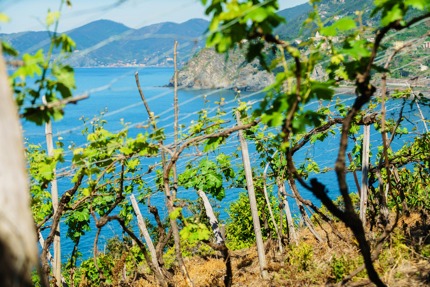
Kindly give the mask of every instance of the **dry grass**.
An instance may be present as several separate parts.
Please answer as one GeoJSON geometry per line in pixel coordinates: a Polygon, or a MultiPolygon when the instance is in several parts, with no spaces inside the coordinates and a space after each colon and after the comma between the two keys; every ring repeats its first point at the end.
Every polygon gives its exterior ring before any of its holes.
{"type": "MultiPolygon", "coordinates": [[[[297,246],[292,245],[287,247],[282,254],[277,250],[276,244],[269,244],[266,249],[268,268],[270,280],[261,280],[257,254],[255,247],[243,250],[231,252],[233,268],[233,286],[261,287],[270,286],[326,286],[336,284],[336,274],[342,278],[362,265],[362,260],[357,248],[352,244],[353,240],[349,230],[339,223],[337,227],[346,240],[341,240],[325,227],[330,244],[317,242],[307,230],[302,230],[300,235],[302,239],[301,243],[297,246]]],[[[386,245],[375,265],[383,280],[390,286],[408,287],[423,286],[430,286],[430,259],[419,254],[414,246],[407,245],[418,242],[429,244],[428,233],[425,239],[409,238],[413,232],[423,235],[417,231],[417,226],[428,230],[430,224],[418,214],[413,214],[400,220],[398,231],[386,245]]],[[[224,286],[225,265],[222,258],[211,257],[207,258],[195,257],[185,259],[190,276],[196,287],[205,286],[224,286]]],[[[350,282],[345,286],[372,286],[367,279],[366,274],[363,270],[350,282]]],[[[139,279],[134,285],[139,287],[156,286],[153,278],[139,279]]],[[[173,279],[175,286],[187,286],[180,272],[175,272],[173,279]]],[[[319,233],[325,234],[320,228],[319,233]]],[[[369,237],[377,237],[376,234],[369,237]]]]}

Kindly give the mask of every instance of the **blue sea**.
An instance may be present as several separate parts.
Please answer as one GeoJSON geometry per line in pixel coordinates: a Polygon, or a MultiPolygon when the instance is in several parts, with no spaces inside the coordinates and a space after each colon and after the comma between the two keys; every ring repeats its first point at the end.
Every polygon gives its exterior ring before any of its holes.
{"type": "MultiPolygon", "coordinates": [[[[130,130],[130,136],[144,131],[139,127],[148,123],[148,117],[136,86],[135,74],[138,70],[141,87],[151,109],[158,118],[157,126],[165,129],[167,137],[166,143],[173,142],[173,89],[165,86],[173,74],[173,68],[149,68],[81,68],[75,70],[77,87],[75,95],[89,94],[89,98],[81,101],[75,105],[68,105],[65,109],[65,115],[63,119],[53,123],[54,140],[62,140],[66,149],[70,146],[78,146],[85,143],[85,137],[81,134],[86,125],[100,116],[107,121],[106,128],[111,131],[120,131],[127,126],[130,130]]],[[[237,103],[237,95],[232,90],[180,90],[178,94],[179,108],[179,121],[184,132],[189,124],[198,118],[198,112],[206,108],[209,115],[215,115],[218,106],[216,103],[224,99],[226,114],[225,118],[230,121],[229,126],[234,126],[233,109],[237,103]]],[[[304,157],[310,157],[318,163],[321,170],[325,168],[332,169],[337,155],[337,146],[340,139],[335,135],[329,135],[325,142],[312,144],[307,146],[295,156],[298,164],[304,157]]],[[[23,122],[25,139],[30,143],[46,146],[44,131],[44,127],[38,127],[31,123],[23,122]]],[[[237,199],[239,193],[246,191],[235,188],[227,188],[225,197],[220,203],[217,209],[220,213],[220,220],[226,220],[227,216],[226,210],[231,202],[237,199]]],[[[325,184],[333,198],[338,196],[337,182],[333,171],[329,172],[316,176],[320,181],[325,184]]],[[[99,243],[99,249],[102,250],[107,239],[116,236],[121,237],[121,228],[113,223],[103,229],[99,243]]],[[[416,106],[405,107],[404,116],[409,115],[412,119],[409,123],[409,127],[419,131],[423,131],[423,125],[417,115],[416,106]]],[[[94,236],[95,231],[90,231],[81,241],[79,246],[85,258],[92,254],[94,236]]],[[[241,93],[240,100],[248,102],[250,106],[257,107],[265,95],[261,93],[241,93]]],[[[223,149],[227,152],[237,151],[239,147],[237,135],[232,135],[223,149]]],[[[190,151],[184,154],[183,159],[178,162],[178,170],[183,170],[187,162],[196,160],[196,152],[190,151]]],[[[166,214],[162,192],[151,197],[151,204],[158,206],[161,213],[166,214]]],[[[371,137],[372,146],[371,151],[373,157],[377,152],[377,145],[380,141],[380,134],[372,128],[371,137]]],[[[62,239],[62,256],[65,261],[71,253],[72,243],[66,239],[62,239]]],[[[395,117],[399,112],[401,100],[392,102],[388,108],[388,115],[395,117]]],[[[180,189],[177,197],[192,200],[197,197],[194,191],[180,189]]],[[[259,161],[251,141],[250,144],[252,166],[259,167],[259,161]]],[[[411,138],[405,136],[396,139],[392,144],[395,150],[411,138]]],[[[71,187],[67,177],[60,180],[60,194],[71,187]]],[[[319,204],[311,194],[299,186],[302,196],[319,204]]],[[[67,171],[67,165],[70,161],[71,152],[66,152],[66,162],[60,167],[60,171],[67,171]]],[[[340,100],[349,103],[353,101],[354,95],[338,95],[340,100]]],[[[146,178],[147,183],[155,185],[155,175],[151,174],[146,178]]],[[[352,175],[348,174],[351,191],[356,190],[352,175]]],[[[315,108],[322,103],[315,102],[308,105],[309,110],[315,108]]],[[[141,206],[142,213],[150,219],[146,206],[141,206]]],[[[428,119],[429,111],[428,107],[422,107],[426,118],[428,119]]],[[[298,212],[294,201],[290,199],[293,212],[298,212]]],[[[66,234],[66,226],[61,224],[61,234],[66,234]]],[[[240,158],[233,162],[240,165],[240,158]]]]}

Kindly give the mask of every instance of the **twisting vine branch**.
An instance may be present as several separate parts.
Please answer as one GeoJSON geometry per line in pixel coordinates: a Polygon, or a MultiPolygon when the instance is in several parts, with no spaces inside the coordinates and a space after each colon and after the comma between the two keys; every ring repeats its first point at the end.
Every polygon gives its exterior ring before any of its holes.
{"type": "Polygon", "coordinates": [[[50,247],[54,239],[56,231],[56,227],[57,227],[59,223],[65,207],[72,199],[82,183],[84,176],[84,170],[82,170],[78,177],[73,187],[64,193],[61,198],[59,202],[57,210],[53,217],[51,230],[48,236],[45,241],[42,251],[41,257],[42,269],[44,277],[43,279],[45,282],[49,282],[49,276],[50,270],[49,263],[47,260],[47,254],[50,247]]]}

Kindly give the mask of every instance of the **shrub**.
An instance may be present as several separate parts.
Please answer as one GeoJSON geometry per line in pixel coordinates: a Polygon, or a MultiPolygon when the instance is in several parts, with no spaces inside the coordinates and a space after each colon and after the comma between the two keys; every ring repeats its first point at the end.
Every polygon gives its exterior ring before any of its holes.
{"type": "MultiPolygon", "coordinates": [[[[255,236],[251,212],[248,195],[245,193],[241,193],[237,201],[233,202],[228,209],[229,219],[226,225],[227,246],[231,249],[235,250],[249,247],[255,243],[255,236]]],[[[262,191],[256,188],[256,196],[262,234],[264,239],[269,238],[271,234],[275,234],[275,228],[271,220],[270,220],[268,208],[262,191]]],[[[275,197],[271,195],[269,197],[271,204],[272,210],[275,216],[275,220],[278,221],[279,217],[277,213],[278,209],[275,197]]]]}

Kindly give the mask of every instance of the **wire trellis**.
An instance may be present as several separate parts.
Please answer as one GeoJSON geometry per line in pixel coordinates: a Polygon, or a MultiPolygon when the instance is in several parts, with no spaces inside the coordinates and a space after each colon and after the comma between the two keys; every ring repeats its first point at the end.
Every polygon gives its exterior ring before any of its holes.
{"type": "MultiPolygon", "coordinates": [[[[120,89],[115,88],[116,84],[127,78],[132,78],[137,70],[143,77],[148,70],[144,68],[132,68],[111,79],[108,84],[92,87],[81,93],[88,93],[92,98],[102,97],[109,93],[119,92],[127,94],[135,94],[136,100],[131,103],[116,109],[106,111],[101,118],[109,120],[115,116],[122,115],[128,125],[114,131],[116,133],[125,129],[129,130],[138,131],[140,126],[145,126],[148,122],[148,118],[144,114],[143,104],[138,97],[137,88],[133,86],[120,89]],[[142,119],[127,118],[127,112],[140,107],[142,111],[142,119]]],[[[180,118],[178,122],[186,124],[181,133],[189,133],[189,123],[198,117],[199,110],[185,113],[180,110],[202,100],[203,98],[223,93],[232,93],[230,89],[220,89],[213,91],[206,91],[199,93],[179,103],[180,118]]],[[[337,150],[336,144],[332,147],[324,147],[323,152],[318,144],[308,144],[297,157],[302,158],[309,156],[319,164],[321,170],[325,169],[330,170],[334,165],[334,158],[327,158],[327,154],[336,154],[337,150]]],[[[247,101],[249,106],[257,106],[264,98],[264,89],[251,93],[243,93],[239,99],[232,96],[224,103],[224,107],[233,108],[238,100],[247,101]]],[[[156,115],[158,121],[158,128],[166,130],[166,138],[172,139],[174,134],[171,128],[173,124],[173,105],[156,115]]],[[[203,156],[209,156],[213,153],[204,153],[200,150],[195,152],[192,147],[182,155],[177,165],[179,171],[184,170],[188,164],[194,163],[203,156]]],[[[63,176],[62,181],[70,181],[75,171],[75,167],[71,166],[72,149],[65,152],[65,167],[61,167],[57,172],[63,176]]],[[[114,41],[125,39],[131,35],[131,30],[101,42],[77,53],[78,56],[87,54],[114,41]]],[[[173,90],[168,88],[160,88],[160,92],[150,96],[147,100],[150,105],[157,105],[160,101],[164,101],[173,95],[173,90]]],[[[78,123],[58,132],[53,135],[57,138],[78,133],[88,125],[78,123]]],[[[222,149],[230,152],[238,150],[238,141],[235,135],[228,137],[222,149]]],[[[371,152],[376,155],[377,147],[381,141],[379,131],[371,130],[371,152]]],[[[387,109],[387,114],[392,113],[395,119],[402,103],[395,101],[387,109]]],[[[157,179],[156,173],[144,174],[145,184],[154,186],[157,179]]],[[[219,108],[217,104],[211,103],[206,105],[208,116],[214,116],[219,108]]],[[[398,138],[391,144],[396,148],[401,147],[411,139],[405,138],[398,138]]],[[[257,153],[254,149],[251,157],[253,166],[258,167],[261,161],[257,153]]],[[[231,113],[230,118],[222,127],[230,128],[236,125],[231,113]]],[[[413,117],[416,111],[412,108],[404,112],[404,117],[413,117]]],[[[353,100],[354,96],[339,97],[341,103],[346,103],[353,100]]],[[[241,166],[241,158],[231,158],[232,165],[241,166]]],[[[389,53],[384,53],[376,62],[381,63],[388,58],[389,53]]],[[[307,104],[304,108],[311,108],[320,104],[317,100],[307,104]]],[[[150,165],[154,163],[142,162],[139,167],[144,171],[150,165]]],[[[120,235],[118,230],[109,225],[110,233],[116,236],[120,235]]],[[[421,46],[422,40],[418,35],[415,42],[413,47],[421,46]]],[[[162,56],[171,56],[173,52],[173,37],[172,40],[172,49],[165,52],[162,56]]],[[[92,17],[96,11],[79,11],[75,13],[87,13],[92,17]]],[[[411,62],[395,69],[400,69],[416,64],[416,62],[411,62]]],[[[207,33],[196,39],[189,39],[199,41],[206,39],[207,33]]],[[[161,16],[177,12],[174,10],[166,10],[161,16]]],[[[101,13],[111,10],[111,5],[101,9],[101,13]]],[[[417,127],[421,119],[417,119],[410,125],[417,127]]],[[[185,9],[194,1],[189,1],[181,6],[185,9]]],[[[33,132],[31,136],[43,136],[43,131],[39,134],[33,132]]],[[[75,147],[85,147],[86,143],[75,145],[75,147]]],[[[39,145],[44,146],[46,141],[38,141],[39,145]]],[[[397,35],[403,31],[392,33],[390,37],[397,35]]],[[[336,140],[337,136],[332,135],[330,140],[336,140]]],[[[162,36],[155,33],[147,36],[162,36]]],[[[99,148],[101,152],[107,148],[99,148]]],[[[88,178],[83,184],[88,184],[88,178]]],[[[220,28],[227,29],[228,25],[220,28]]],[[[144,90],[152,87],[145,86],[144,90]]],[[[84,101],[78,105],[85,105],[84,101]]],[[[101,162],[92,162],[93,165],[101,162]]],[[[165,206],[162,211],[166,213],[165,206]]],[[[145,19],[141,24],[146,24],[145,19]]],[[[159,167],[160,163],[154,164],[159,167]]],[[[103,234],[106,238],[110,236],[103,234]]],[[[427,116],[429,111],[427,106],[427,116]]],[[[152,63],[156,62],[155,58],[152,63]]],[[[430,55],[424,58],[427,59],[430,55]]]]}

